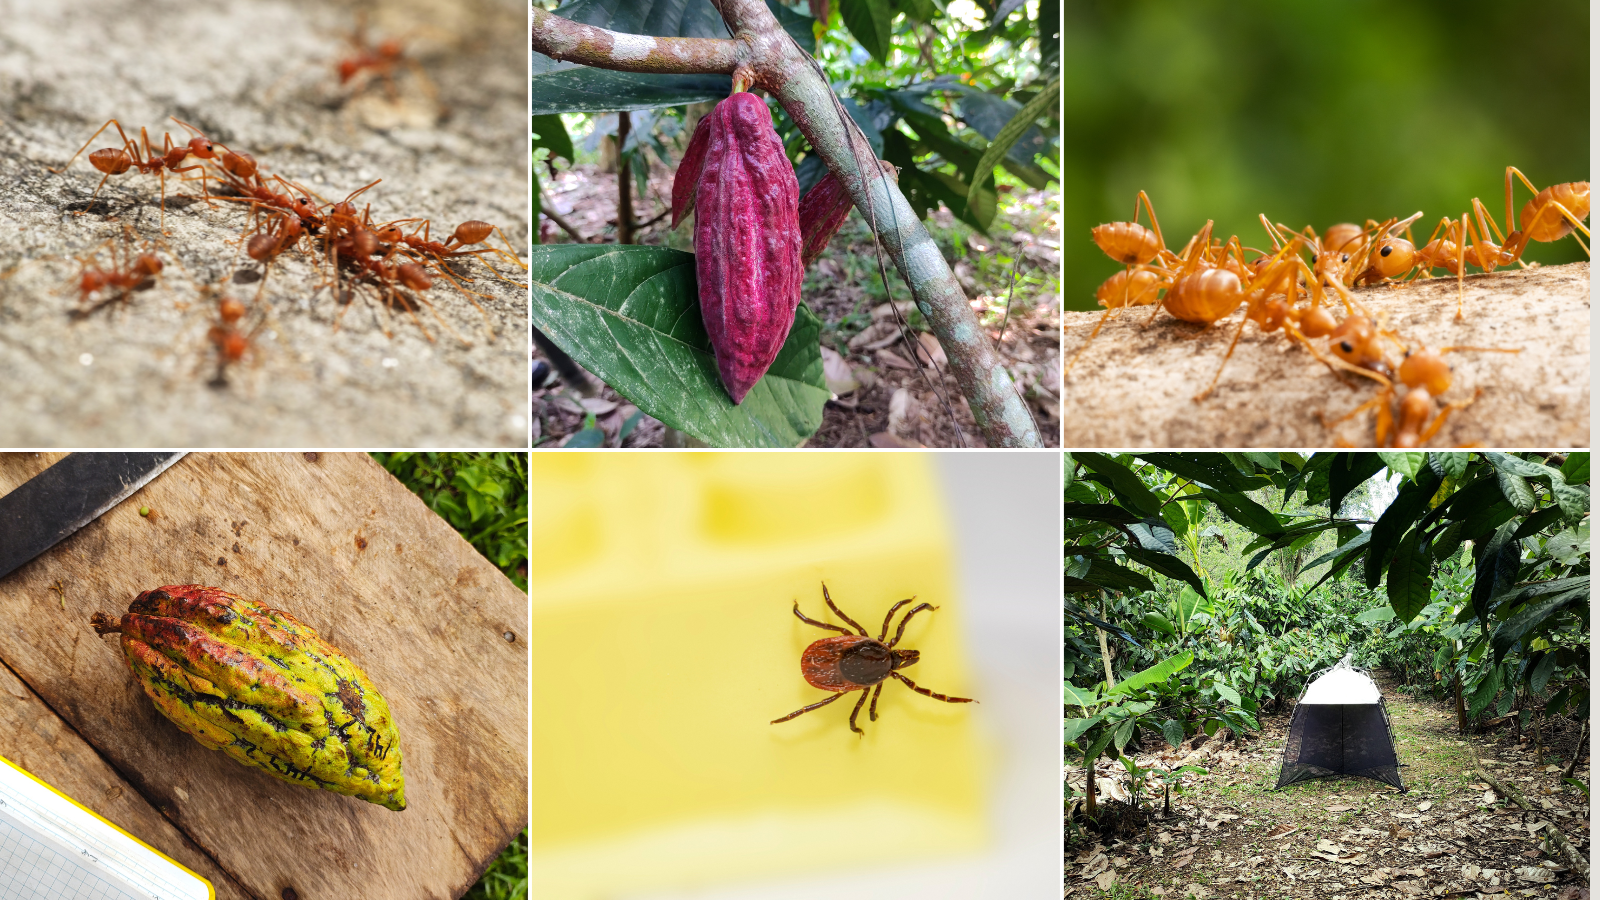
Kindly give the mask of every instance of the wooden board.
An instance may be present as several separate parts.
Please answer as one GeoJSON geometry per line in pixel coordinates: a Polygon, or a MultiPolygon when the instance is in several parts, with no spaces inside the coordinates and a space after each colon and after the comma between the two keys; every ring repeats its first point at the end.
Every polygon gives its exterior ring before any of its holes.
{"type": "MultiPolygon", "coordinates": [[[[211,878],[219,867],[248,895],[265,900],[288,897],[429,898],[460,896],[527,821],[528,721],[527,597],[366,454],[191,454],[132,497],[0,582],[0,659],[64,724],[30,724],[37,735],[73,731],[138,794],[120,807],[108,798],[108,775],[66,765],[55,772],[34,770],[88,806],[187,865],[197,849],[215,863],[195,870],[211,878]],[[203,748],[157,713],[129,672],[114,636],[98,637],[87,623],[96,610],[119,616],[138,592],[165,584],[210,584],[291,612],[358,662],[387,699],[400,732],[408,809],[397,813],[356,799],[281,782],[203,748]],[[157,830],[148,810],[157,810],[176,830],[157,830]]],[[[0,495],[14,489],[57,457],[18,454],[0,457],[0,495]]],[[[30,745],[0,727],[0,752],[28,767],[30,745]]]]}

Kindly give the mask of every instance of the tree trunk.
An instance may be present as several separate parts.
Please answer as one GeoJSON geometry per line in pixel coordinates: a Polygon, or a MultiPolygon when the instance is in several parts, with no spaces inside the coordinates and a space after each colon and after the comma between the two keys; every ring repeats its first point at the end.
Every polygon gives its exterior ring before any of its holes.
{"type": "Polygon", "coordinates": [[[1467,734],[1467,720],[1462,689],[1461,675],[1458,668],[1454,674],[1455,702],[1458,724],[1458,733],[1467,734]]]}
{"type": "MultiPolygon", "coordinates": [[[[1065,375],[1061,413],[1068,447],[1195,447],[1372,446],[1375,414],[1370,411],[1329,429],[1317,414],[1333,422],[1378,394],[1377,382],[1347,373],[1342,380],[1279,331],[1264,335],[1248,324],[1212,395],[1197,404],[1192,397],[1212,380],[1244,315],[1240,310],[1203,332],[1161,310],[1148,328],[1152,306],[1118,311],[1065,375]],[[1113,390],[1113,385],[1138,385],[1138,390],[1113,390]]],[[[1353,292],[1357,300],[1382,316],[1410,345],[1509,348],[1519,353],[1454,351],[1446,356],[1455,376],[1444,401],[1478,400],[1450,415],[1430,446],[1508,446],[1587,447],[1590,439],[1589,262],[1468,276],[1463,319],[1456,320],[1457,287],[1455,278],[1434,278],[1399,287],[1376,286],[1353,292]]],[[[1100,312],[1064,312],[1064,358],[1072,361],[1101,317],[1100,312]]],[[[1326,340],[1311,341],[1326,356],[1326,340]]]]}
{"type": "Polygon", "coordinates": [[[618,112],[617,142],[618,152],[618,197],[617,244],[635,244],[634,232],[635,220],[631,195],[632,185],[632,178],[630,157],[624,152],[631,127],[630,113],[626,111],[618,112]]]}
{"type": "Polygon", "coordinates": [[[1585,720],[1573,758],[1562,774],[1564,778],[1571,778],[1584,754],[1589,734],[1589,722],[1585,720]]]}

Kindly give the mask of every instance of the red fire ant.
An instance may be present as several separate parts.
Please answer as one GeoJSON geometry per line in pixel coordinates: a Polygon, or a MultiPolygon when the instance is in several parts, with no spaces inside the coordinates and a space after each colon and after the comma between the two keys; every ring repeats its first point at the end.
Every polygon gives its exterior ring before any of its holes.
{"type": "Polygon", "coordinates": [[[164,221],[165,174],[169,171],[175,174],[197,170],[201,172],[203,194],[206,175],[203,164],[181,166],[187,157],[192,155],[204,160],[217,158],[212,143],[197,132],[197,136],[184,144],[174,144],[170,135],[164,132],[162,152],[158,155],[153,151],[146,128],[140,127],[141,140],[137,145],[128,138],[118,120],[111,119],[101,126],[73,155],[61,169],[49,168],[50,172],[58,174],[66,170],[106,128],[115,126],[123,141],[123,148],[102,148],[89,154],[90,165],[104,174],[88,202],[90,207],[108,178],[135,169],[145,174],[155,174],[160,179],[162,231],[165,235],[164,221]]]}
{"type": "Polygon", "coordinates": [[[83,317],[108,304],[126,299],[131,292],[149,288],[165,266],[160,258],[148,249],[134,257],[131,245],[131,236],[125,232],[122,240],[123,252],[119,261],[115,238],[100,246],[111,246],[111,262],[109,268],[103,268],[95,263],[99,251],[80,259],[80,272],[75,287],[79,294],[80,309],[74,314],[83,317]],[[93,295],[104,290],[112,291],[102,301],[86,307],[93,295]]]}
{"type": "Polygon", "coordinates": [[[396,83],[394,76],[397,67],[403,65],[410,69],[430,101],[436,100],[436,90],[418,63],[405,54],[401,41],[394,38],[386,38],[374,44],[369,42],[366,35],[365,14],[358,16],[356,30],[345,38],[354,51],[336,64],[341,85],[346,84],[365,71],[383,80],[391,103],[397,99],[396,83]]]}

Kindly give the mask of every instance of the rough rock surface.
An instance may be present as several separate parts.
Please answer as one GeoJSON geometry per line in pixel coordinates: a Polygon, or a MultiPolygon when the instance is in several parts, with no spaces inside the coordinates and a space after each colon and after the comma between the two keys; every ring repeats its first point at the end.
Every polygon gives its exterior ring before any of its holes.
{"type": "MultiPolygon", "coordinates": [[[[0,446],[517,446],[527,441],[526,275],[508,260],[489,258],[512,283],[495,280],[477,260],[456,263],[484,296],[476,301],[439,279],[415,317],[386,307],[374,287],[360,287],[347,305],[337,296],[325,263],[297,249],[274,263],[259,296],[261,267],[243,254],[240,237],[251,229],[246,204],[198,200],[200,182],[167,176],[166,235],[161,235],[158,180],[135,171],[110,178],[94,205],[87,202],[100,176],[83,155],[61,174],[53,174],[107,118],[118,118],[136,142],[146,126],[159,153],[162,133],[187,140],[174,115],[331,202],[380,177],[358,200],[371,205],[374,221],[427,217],[433,240],[444,240],[460,221],[479,219],[499,225],[523,256],[529,243],[523,6],[498,0],[389,0],[365,6],[272,0],[127,5],[98,0],[40,4],[0,2],[0,446]],[[76,289],[83,259],[104,265],[130,232],[132,252],[153,249],[166,264],[155,284],[85,315],[76,289]],[[364,8],[372,41],[397,36],[427,76],[398,66],[392,85],[365,72],[341,86],[335,69],[364,8]],[[218,352],[209,336],[223,293],[250,306],[241,324],[255,348],[218,378],[218,352]]],[[[111,128],[90,149],[118,145],[111,128]]]]}

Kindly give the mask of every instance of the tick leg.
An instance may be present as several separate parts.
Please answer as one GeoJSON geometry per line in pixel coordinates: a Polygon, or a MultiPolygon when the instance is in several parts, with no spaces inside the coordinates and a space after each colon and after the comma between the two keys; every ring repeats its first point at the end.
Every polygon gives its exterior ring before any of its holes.
{"type": "Polygon", "coordinates": [[[799,611],[797,600],[794,606],[794,612],[796,616],[804,622],[822,628],[838,632],[847,635],[852,635],[853,633],[846,629],[839,626],[811,619],[799,611]]]}
{"type": "Polygon", "coordinates": [[[913,608],[909,611],[901,621],[893,640],[888,643],[886,647],[893,648],[902,637],[907,623],[915,614],[925,609],[932,610],[937,608],[925,602],[913,608]]]}
{"type": "Polygon", "coordinates": [[[857,726],[856,722],[857,716],[865,703],[869,692],[863,689],[861,695],[852,711],[849,722],[851,730],[860,736],[864,736],[864,731],[857,726]]]}
{"type": "Polygon", "coordinates": [[[870,706],[869,715],[870,720],[875,722],[877,717],[876,708],[879,697],[882,691],[883,682],[879,682],[873,690],[873,694],[870,706]]]}
{"type": "MultiPolygon", "coordinates": [[[[827,590],[825,583],[823,583],[822,588],[824,595],[826,604],[842,619],[851,626],[856,629],[856,633],[866,637],[868,634],[865,629],[845,614],[834,604],[827,590]]],[[[851,632],[843,632],[847,634],[851,632]]]]}
{"type": "Polygon", "coordinates": [[[772,721],[770,724],[777,724],[783,722],[788,721],[808,712],[819,708],[835,701],[844,695],[844,693],[836,693],[831,696],[823,700],[800,709],[786,716],[772,721]]]}
{"type": "Polygon", "coordinates": [[[886,616],[878,639],[881,643],[886,635],[894,613],[905,605],[914,601],[916,597],[912,597],[898,602],[891,607],[886,616]]]}
{"type": "Polygon", "coordinates": [[[953,697],[937,693],[918,686],[909,679],[897,672],[891,672],[890,675],[898,679],[917,693],[942,701],[952,703],[963,703],[978,702],[970,698],[953,697]]]}

